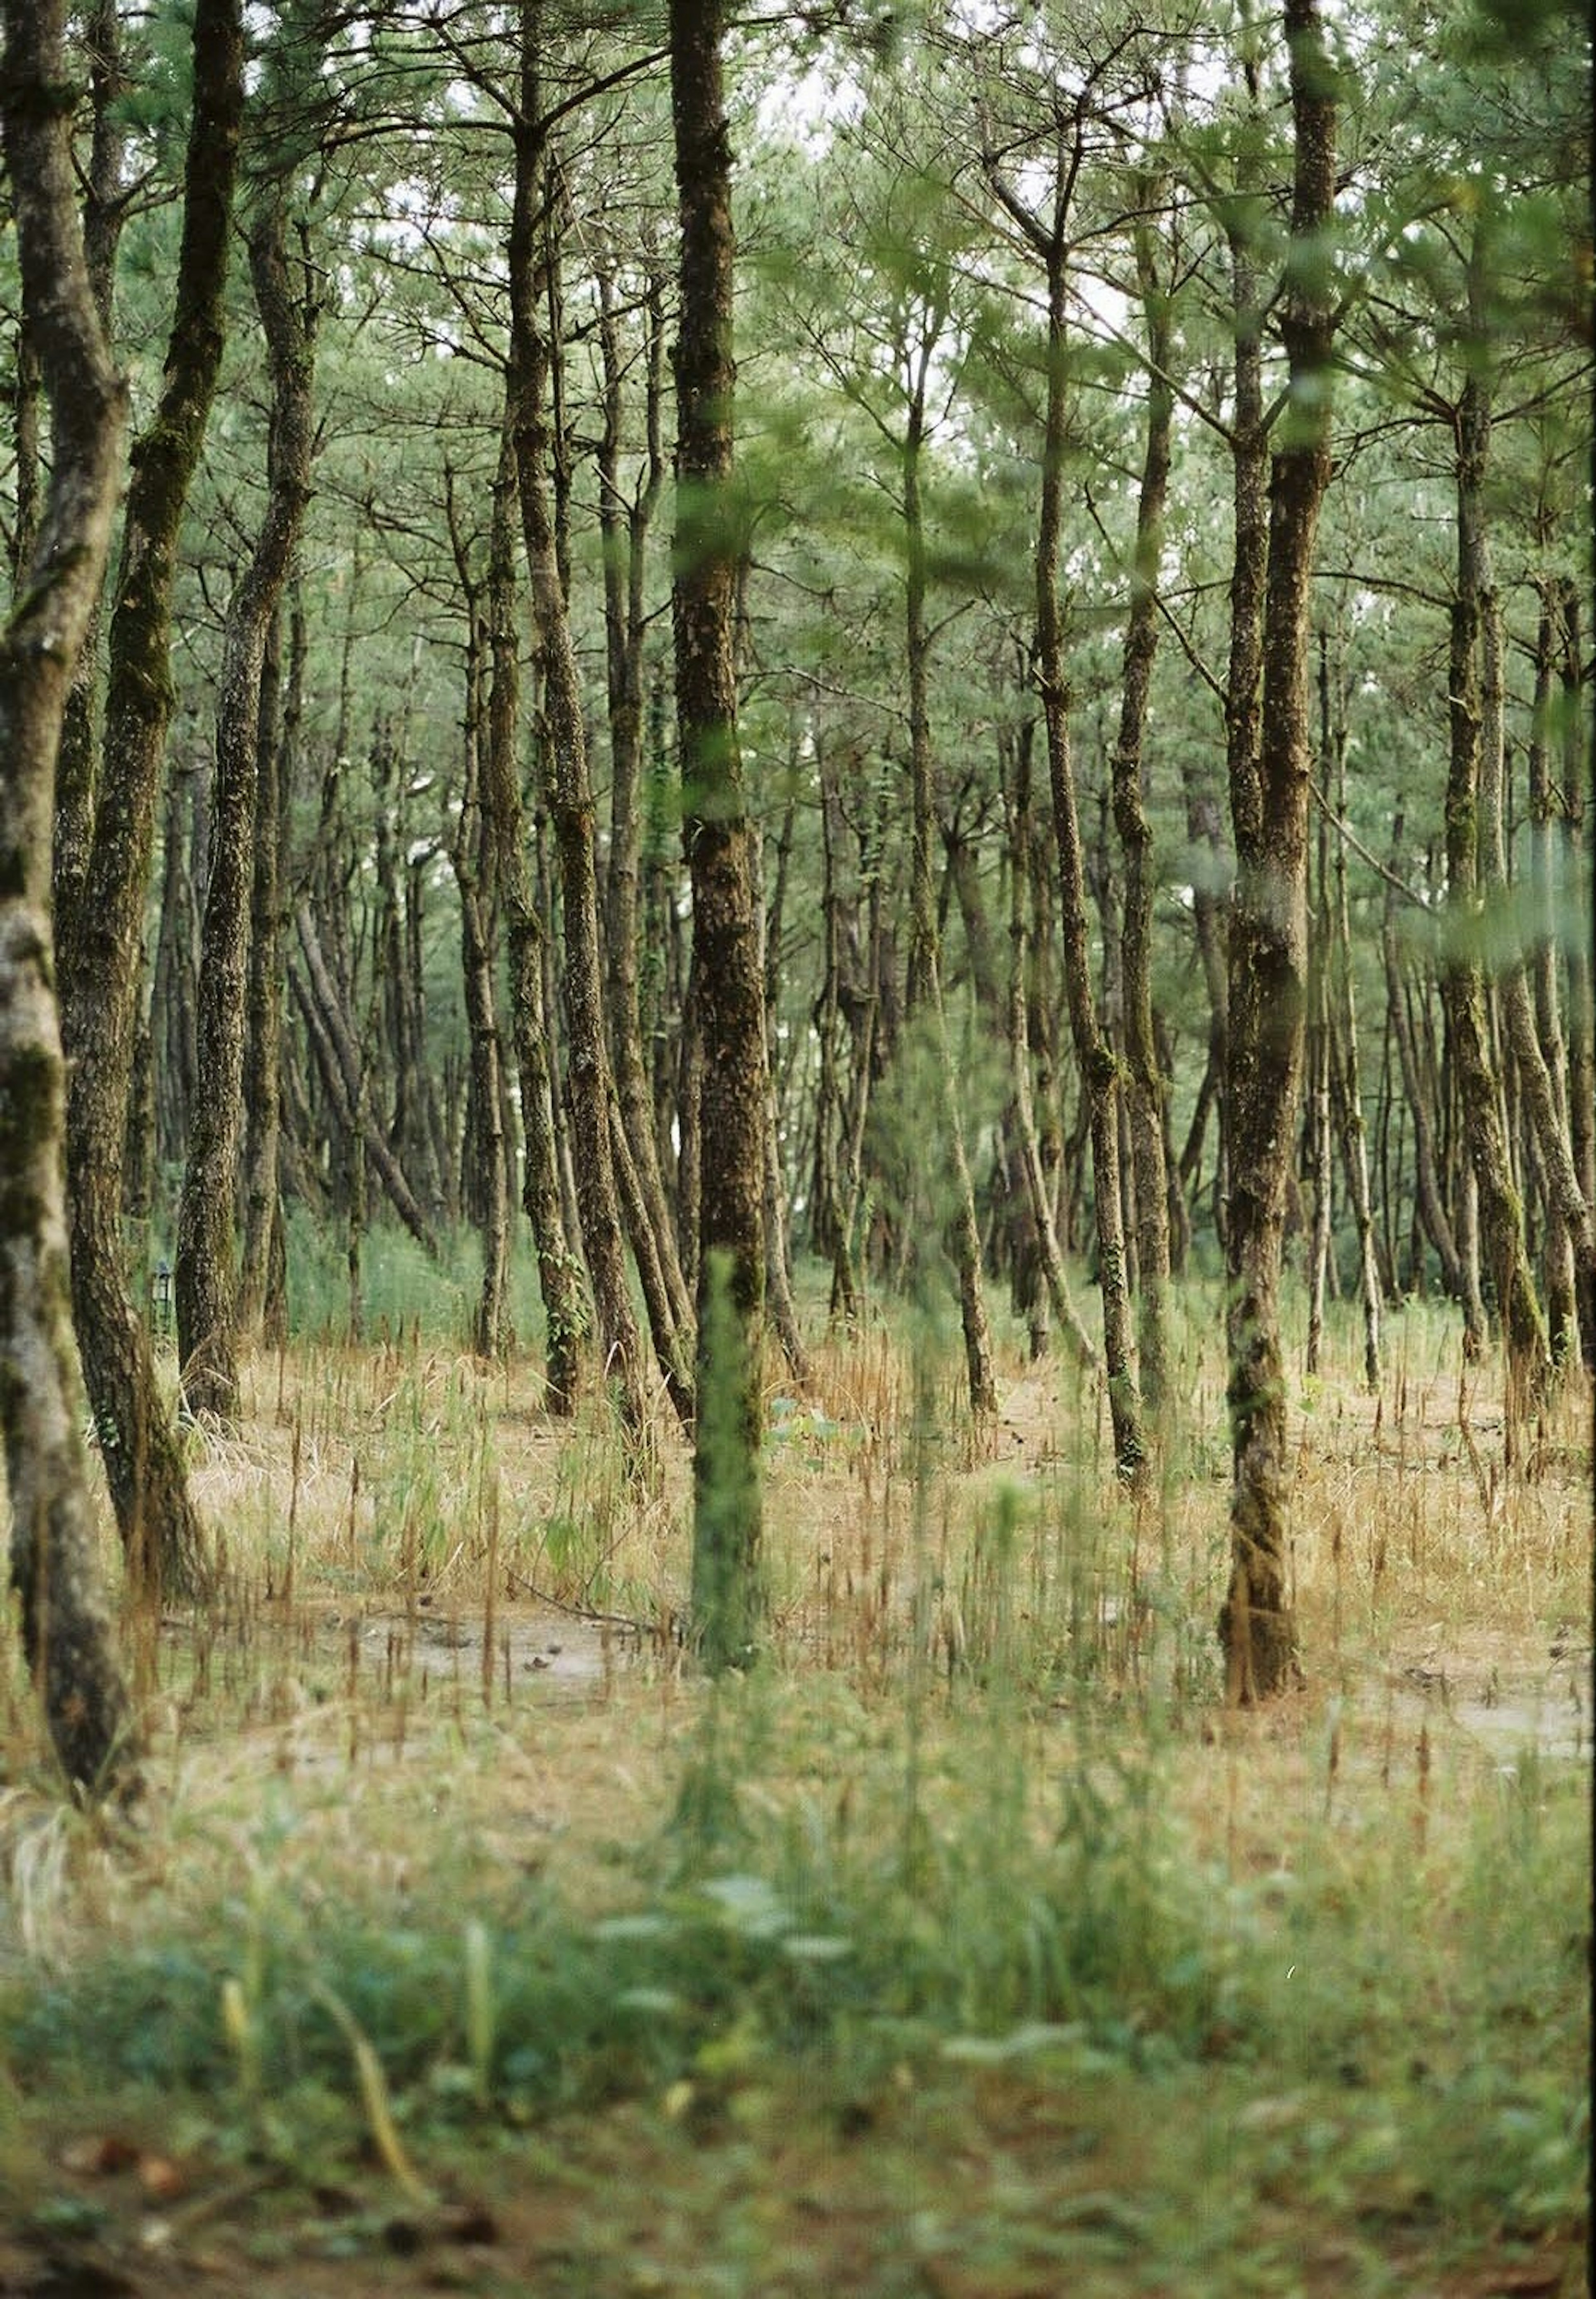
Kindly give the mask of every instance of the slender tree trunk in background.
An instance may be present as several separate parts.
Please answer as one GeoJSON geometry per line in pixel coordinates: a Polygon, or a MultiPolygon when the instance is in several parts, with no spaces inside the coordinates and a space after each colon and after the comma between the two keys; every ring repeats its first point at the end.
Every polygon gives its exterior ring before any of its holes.
{"type": "Polygon", "coordinates": [[[239,0],[198,0],[194,26],[195,91],[174,316],[160,403],[133,455],[110,639],[104,751],[92,837],[80,888],[57,907],[63,1036],[69,1065],[67,1153],[74,1316],[94,1416],[124,1548],[136,1579],[153,1579],[170,1596],[197,1594],[209,1578],[204,1542],[170,1416],[155,1384],[147,1324],[128,1294],[120,1229],[121,1176],[137,1011],[143,912],[149,879],[156,801],[171,706],[170,616],[183,510],[199,457],[222,352],[225,285],[242,111],[243,46],[239,0]]]}
{"type": "Polygon", "coordinates": [[[492,649],[490,592],[492,577],[480,580],[472,569],[470,541],[459,513],[453,466],[445,459],[445,516],[467,625],[464,650],[463,772],[459,810],[448,847],[460,909],[462,998],[469,1034],[469,1112],[462,1200],[479,1234],[483,1267],[470,1336],[474,1351],[486,1360],[504,1357],[513,1342],[509,1316],[511,1141],[506,1126],[503,1045],[496,1008],[494,921],[497,905],[495,848],[484,800],[485,754],[491,741],[488,676],[492,649]]]}
{"type": "Polygon", "coordinates": [[[242,1124],[251,910],[265,657],[310,494],[313,442],[312,386],[313,303],[296,293],[287,258],[285,194],[275,187],[263,195],[248,235],[252,274],[273,385],[266,512],[260,537],[228,611],[219,701],[211,867],[203,922],[198,998],[198,1063],[188,1156],[179,1208],[174,1291],[184,1402],[189,1414],[229,1427],[237,1423],[240,1405],[236,1315],[235,1194],[242,1124]]]}
{"type": "MultiPolygon", "coordinates": [[[[1295,1630],[1287,1586],[1289,1466],[1279,1305],[1284,1226],[1301,1077],[1307,963],[1306,890],[1309,780],[1308,618],[1319,513],[1329,478],[1330,362],[1334,325],[1330,263],[1323,245],[1334,212],[1336,103],[1318,0],[1285,0],[1295,145],[1292,234],[1280,325],[1290,368],[1283,441],[1272,456],[1261,643],[1261,718],[1256,751],[1237,743],[1232,797],[1238,871],[1230,919],[1228,1130],[1231,1162],[1226,1322],[1234,1477],[1231,1506],[1232,1576],[1218,1624],[1230,1700],[1248,1703],[1281,1692],[1296,1679],[1295,1630]]],[[[1232,690],[1231,709],[1244,725],[1256,707],[1232,690]]]]}
{"type": "Polygon", "coordinates": [[[924,351],[916,374],[902,458],[902,501],[906,547],[906,639],[912,802],[910,954],[907,1001],[910,1016],[922,1012],[928,1023],[938,1124],[949,1166],[952,1199],[948,1223],[957,1274],[970,1410],[977,1416],[995,1415],[998,1403],[989,1324],[984,1298],[981,1245],[943,990],[940,942],[932,863],[935,818],[928,688],[930,639],[926,618],[927,569],[921,486],[921,463],[929,353],[924,351]]]}
{"type": "MultiPolygon", "coordinates": [[[[1388,1023],[1397,1050],[1403,1092],[1413,1122],[1416,1207],[1425,1234],[1440,1260],[1443,1290],[1469,1314],[1470,1294],[1460,1254],[1442,1192],[1434,1139],[1431,1099],[1424,1085],[1407,995],[1396,913],[1395,886],[1388,881],[1383,914],[1382,945],[1386,986],[1388,1023]]],[[[1403,858],[1404,816],[1399,809],[1393,826],[1390,878],[1398,877],[1403,858]]],[[[1484,1343],[1484,1332],[1475,1329],[1472,1336],[1476,1349],[1484,1343]]]]}
{"type": "Polygon", "coordinates": [[[1139,1476],[1148,1456],[1132,1348],[1122,1216],[1118,1133],[1119,1070],[1093,1000],[1086,933],[1085,874],[1071,751],[1062,615],[1059,597],[1066,437],[1068,258],[1060,216],[1052,237],[1044,242],[1049,286],[1049,363],[1040,513],[1035,552],[1036,668],[1047,745],[1054,831],[1059,857],[1063,959],[1071,1030],[1089,1115],[1106,1370],[1116,1460],[1123,1475],[1139,1476]]]}
{"type": "Polygon", "coordinates": [[[1112,761],[1113,811],[1126,871],[1122,960],[1127,1105],[1135,1186],[1139,1371],[1142,1398],[1154,1422],[1164,1412],[1168,1389],[1168,1293],[1170,1258],[1167,1172],[1164,1157],[1164,1106],[1167,1090],[1154,1035],[1151,986],[1152,838],[1143,795],[1144,728],[1159,632],[1158,586],[1169,472],[1174,399],[1168,381],[1172,332],[1168,305],[1158,279],[1151,229],[1139,226],[1135,237],[1137,275],[1148,334],[1147,428],[1123,667],[1121,716],[1112,761]]]}
{"type": "Polygon", "coordinates": [[[350,1147],[348,1162],[352,1183],[363,1193],[362,1175],[366,1160],[373,1166],[395,1213],[432,1262],[440,1258],[438,1240],[409,1185],[403,1170],[371,1110],[369,1083],[357,1035],[329,970],[310,900],[302,898],[295,915],[304,972],[290,971],[291,987],[307,1026],[319,1070],[334,1114],[340,1138],[350,1147]]]}
{"type": "Polygon", "coordinates": [[[5,74],[0,112],[27,332],[54,412],[51,480],[22,584],[0,642],[0,1421],[11,1519],[10,1577],[21,1600],[23,1649],[66,1780],[86,1795],[137,1788],[137,1747],[98,1573],[69,1301],[66,1221],[62,1200],[63,1067],[53,980],[50,911],[54,776],[69,683],[93,614],[108,554],[121,461],[126,403],[94,308],[76,216],[69,114],[58,101],[66,79],[63,0],[4,0],[5,74]]]}
{"type": "Polygon", "coordinates": [[[1333,1148],[1327,982],[1331,928],[1327,884],[1328,826],[1321,814],[1317,842],[1318,900],[1313,905],[1313,932],[1309,954],[1308,1015],[1306,1031],[1307,1117],[1307,1164],[1314,1181],[1314,1208],[1309,1254],[1309,1314],[1304,1370],[1310,1378],[1320,1372],[1326,1269],[1330,1259],[1333,1148]]]}
{"type": "MultiPolygon", "coordinates": [[[[1339,1116],[1342,1149],[1359,1248],[1359,1291],[1364,1332],[1364,1382],[1370,1394],[1377,1394],[1381,1375],[1383,1291],[1376,1249],[1376,1229],[1371,1201],[1367,1130],[1363,1114],[1345,841],[1338,833],[1334,869],[1332,940],[1326,957],[1328,974],[1326,1001],[1327,1050],[1339,1116]]],[[[1333,763],[1337,811],[1343,823],[1347,818],[1346,767],[1347,736],[1344,703],[1332,712],[1328,641],[1321,632],[1319,660],[1321,713],[1321,772],[1328,782],[1333,763]]]]}
{"type": "Polygon", "coordinates": [[[777,1060],[781,954],[786,892],[796,802],[797,757],[789,761],[794,794],[788,797],[778,847],[776,890],[767,909],[763,876],[763,848],[756,827],[752,857],[755,915],[760,929],[760,957],[766,1053],[765,1116],[762,1150],[762,1207],[765,1266],[765,1301],[770,1326],[777,1338],[792,1379],[801,1389],[808,1384],[811,1371],[799,1326],[792,1284],[787,1188],[782,1157],[781,1115],[777,1060]]]}
{"type": "Polygon", "coordinates": [[[1094,1368],[1099,1358],[1070,1293],[1041,1155],[1032,1087],[1032,1052],[1029,1020],[1029,936],[1027,921],[1031,888],[1028,858],[1033,839],[1030,743],[1018,749],[1010,809],[1010,959],[1008,1032],[1012,1063],[1015,1129],[1035,1232],[1041,1281],[1057,1324],[1066,1335],[1078,1366],[1094,1368]]]}
{"type": "Polygon", "coordinates": [[[592,1286],[604,1375],[628,1436],[642,1440],[647,1423],[640,1338],[630,1297],[610,1134],[611,1083],[604,1029],[594,853],[594,802],[589,775],[581,686],[560,563],[559,532],[549,496],[550,424],[545,404],[553,356],[538,306],[550,267],[536,253],[549,155],[541,85],[542,0],[520,0],[521,79],[520,109],[512,128],[516,172],[509,257],[511,313],[509,386],[519,492],[534,612],[544,676],[544,782],[561,877],[571,1136],[580,1230],[592,1286]]]}
{"type": "MultiPolygon", "coordinates": [[[[1530,830],[1529,863],[1534,923],[1527,959],[1533,988],[1535,1031],[1555,1103],[1557,1121],[1568,1134],[1569,1154],[1578,1180],[1567,1096],[1568,1050],[1564,1037],[1557,960],[1559,938],[1556,889],[1555,809],[1550,765],[1551,715],[1555,673],[1555,600],[1551,585],[1542,585],[1534,652],[1534,688],[1527,767],[1530,830]]],[[[1576,1283],[1572,1240],[1554,1205],[1546,1250],[1546,1291],[1550,1346],[1559,1365],[1569,1363],[1578,1344],[1576,1283]]]]}
{"type": "Polygon", "coordinates": [[[244,1234],[237,1312],[240,1336],[280,1344],[287,1337],[286,1248],[279,1172],[283,1142],[284,888],[303,699],[307,628],[302,603],[296,596],[289,614],[287,672],[280,660],[281,617],[277,619],[264,667],[251,912],[245,1075],[244,1234]]]}
{"type": "Polygon", "coordinates": [[[495,486],[489,554],[488,605],[492,668],[486,746],[483,755],[484,800],[495,842],[496,867],[504,909],[511,981],[511,1024],[520,1084],[524,1155],[522,1199],[532,1232],[545,1327],[545,1407],[561,1418],[574,1412],[579,1379],[579,1343],[588,1321],[578,1266],[562,1217],[544,980],[544,936],[529,859],[516,759],[520,685],[516,625],[514,519],[518,491],[513,444],[506,427],[495,486]]]}
{"type": "MultiPolygon", "coordinates": [[[[1511,1053],[1531,1139],[1543,1175],[1549,1222],[1555,1238],[1559,1232],[1573,1257],[1579,1347],[1586,1371],[1596,1372],[1596,1223],[1580,1186],[1570,1136],[1559,1104],[1558,1091],[1542,1047],[1528,976],[1522,959],[1515,952],[1503,967],[1498,986],[1504,1039],[1511,1053]]],[[[1482,773],[1482,786],[1493,789],[1497,802],[1482,826],[1485,888],[1505,908],[1509,893],[1502,813],[1505,759],[1504,699],[1500,610],[1493,588],[1481,592],[1479,612],[1483,665],[1481,737],[1483,759],[1492,761],[1492,771],[1482,773]]]]}
{"type": "Polygon", "coordinates": [[[661,430],[665,328],[662,282],[651,276],[645,293],[644,469],[630,500],[622,494],[621,457],[623,430],[622,363],[611,273],[600,270],[600,336],[603,386],[603,428],[598,453],[599,510],[603,556],[608,712],[611,762],[611,835],[604,889],[605,992],[618,1108],[636,1177],[636,1214],[628,1221],[639,1266],[651,1252],[658,1270],[658,1298],[649,1303],[656,1356],[677,1399],[692,1394],[685,1372],[693,1352],[693,1307],[677,1257],[675,1230],[660,1169],[650,1082],[643,1058],[639,954],[639,896],[642,844],[642,771],[644,724],[643,665],[646,610],[647,542],[667,470],[661,430]]]}
{"type": "Polygon", "coordinates": [[[1593,1004],[1589,934],[1592,890],[1585,829],[1587,796],[1593,764],[1584,699],[1584,668],[1581,649],[1581,594],[1575,580],[1559,585],[1562,650],[1561,664],[1563,877],[1557,928],[1565,951],[1567,987],[1567,1104],[1575,1168],[1587,1205],[1596,1205],[1596,1008],[1593,1004]]]}
{"type": "Polygon", "coordinates": [[[1229,1172],[1225,1123],[1225,1083],[1228,1065],[1228,967],[1227,941],[1229,859],[1218,803],[1204,785],[1191,745],[1184,745],[1180,757],[1188,843],[1193,857],[1193,919],[1209,1006],[1209,1020],[1205,1068],[1178,1163],[1177,1176],[1187,1204],[1195,1206],[1208,1116],[1214,1114],[1217,1135],[1212,1202],[1215,1236],[1224,1248],[1229,1172]]]}
{"type": "Polygon", "coordinates": [[[848,1105],[841,1080],[844,957],[851,924],[857,940],[857,926],[838,885],[839,852],[844,829],[838,778],[831,748],[823,736],[816,736],[816,771],[819,786],[822,876],[821,896],[822,976],[820,993],[812,1017],[819,1048],[814,1158],[810,1189],[810,1240],[812,1249],[830,1263],[832,1277],[829,1315],[852,1328],[856,1324],[860,1307],[851,1237],[845,1216],[843,1166],[848,1105]]]}
{"type": "Polygon", "coordinates": [[[749,818],[737,731],[735,625],[740,541],[730,490],[734,439],[734,256],[730,148],[722,85],[723,0],[670,0],[671,94],[680,234],[676,530],[673,610],[685,844],[693,885],[693,982],[703,1057],[699,1083],[698,1334],[692,1606],[694,1634],[711,1671],[744,1664],[759,1648],[765,1613],[761,1455],[765,1267],[764,1168],[768,1076],[761,915],[756,893],[755,828],[749,818]]]}
{"type": "MultiPolygon", "coordinates": [[[[1446,804],[1449,935],[1443,980],[1468,1162],[1477,1196],[1482,1268],[1492,1283],[1506,1348],[1510,1387],[1518,1407],[1532,1407],[1544,1392],[1551,1369],[1547,1335],[1526,1254],[1521,1199],[1513,1184],[1502,1119],[1484,967],[1475,947],[1481,903],[1480,853],[1494,826],[1482,821],[1483,714],[1479,668],[1483,601],[1491,585],[1483,500],[1491,432],[1490,391],[1483,376],[1472,372],[1466,380],[1456,417],[1458,560],[1457,590],[1452,609],[1449,686],[1451,749],[1446,804]]],[[[1476,239],[1470,284],[1476,299],[1484,290],[1477,275],[1484,253],[1476,239]]]]}

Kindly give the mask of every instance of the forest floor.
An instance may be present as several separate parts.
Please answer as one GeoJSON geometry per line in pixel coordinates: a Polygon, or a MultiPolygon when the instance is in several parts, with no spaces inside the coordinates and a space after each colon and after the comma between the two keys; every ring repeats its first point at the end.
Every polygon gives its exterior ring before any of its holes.
{"type": "Polygon", "coordinates": [[[1360,1393],[1350,1325],[1320,1377],[1293,1382],[1295,1568],[1305,1683],[1263,1714],[1222,1706],[1212,1628],[1226,1556],[1226,1450],[1215,1320],[1193,1311],[1163,1478],[1138,1506],[1115,1486],[1094,1384],[1007,1357],[999,1423],[971,1432],[946,1358],[927,1365],[884,1331],[820,1349],[808,1389],[770,1387],[766,1506],[773,1610],[770,1664],[719,1689],[694,1678],[677,1636],[688,1564],[687,1463],[671,1438],[639,1490],[594,1409],[563,1429],[536,1412],[528,1371],[491,1372],[420,1338],[364,1351],[305,1346],[254,1365],[243,1432],[194,1441],[196,1492],[226,1545],[226,1596],[201,1618],[127,1616],[124,1642],[149,1745],[141,1805],[113,1822],[59,1805],[8,1626],[0,1631],[0,2295],[773,2295],[1043,2299],[1043,2295],[1571,2294],[1584,2287],[1588,2207],[1592,1504],[1589,1395],[1517,1429],[1438,1312],[1398,1318],[1381,1395],[1360,1393]]]}

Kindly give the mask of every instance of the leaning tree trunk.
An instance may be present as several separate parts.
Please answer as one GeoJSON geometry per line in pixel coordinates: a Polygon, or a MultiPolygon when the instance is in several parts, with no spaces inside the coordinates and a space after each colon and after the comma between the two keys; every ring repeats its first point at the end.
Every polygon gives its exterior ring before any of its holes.
{"type": "Polygon", "coordinates": [[[128,1703],[98,1576],[68,1294],[66,1219],[62,1200],[63,1067],[53,978],[50,904],[54,773],[69,685],[105,568],[121,463],[125,403],[93,304],[78,226],[69,116],[57,99],[66,81],[63,0],[5,0],[5,76],[0,104],[27,334],[53,409],[53,469],[39,528],[0,647],[0,1423],[11,1514],[10,1572],[21,1601],[24,1651],[66,1779],[83,1794],[136,1784],[137,1762],[128,1703]]]}
{"type": "Polygon", "coordinates": [[[611,1088],[605,1038],[594,852],[594,811],[581,684],[561,563],[559,529],[550,495],[551,428],[546,403],[553,353],[541,315],[538,237],[547,191],[548,123],[542,112],[542,0],[520,0],[521,71],[520,108],[513,127],[515,183],[509,248],[511,336],[508,380],[520,507],[534,614],[544,676],[544,783],[561,878],[571,1133],[580,1230],[591,1282],[605,1375],[628,1435],[642,1440],[647,1423],[640,1336],[631,1301],[610,1133],[611,1088]]]}
{"type": "Polygon", "coordinates": [[[225,286],[243,101],[243,41],[239,0],[198,0],[194,23],[195,88],[174,316],[159,406],[134,451],[110,636],[102,769],[82,884],[57,910],[63,1037],[69,1065],[67,1154],[73,1311],[94,1417],[121,1538],[133,1572],[173,1595],[196,1594],[209,1579],[205,1546],[172,1423],[155,1383],[149,1332],[127,1289],[120,1226],[122,1171],[141,966],[141,938],[160,776],[171,708],[170,623],[183,510],[199,458],[223,347],[225,286]]]}
{"type": "MultiPolygon", "coordinates": [[[[1334,218],[1335,106],[1318,0],[1285,0],[1295,144],[1292,243],[1280,323],[1289,365],[1284,440],[1271,459],[1266,592],[1261,626],[1262,706],[1256,759],[1233,756],[1232,801],[1238,867],[1230,922],[1228,1134],[1231,1158],[1226,1320],[1233,1465],[1230,1585],[1218,1623],[1231,1701],[1250,1702],[1283,1691],[1296,1678],[1295,1631],[1286,1580],[1289,1469],[1279,1301],[1284,1217],[1301,1078],[1306,994],[1309,765],[1309,604],[1319,514],[1330,476],[1329,366],[1334,327],[1328,265],[1318,250],[1334,218]]],[[[1232,710],[1245,717],[1244,698],[1231,695],[1232,710]]]]}
{"type": "Polygon", "coordinates": [[[236,1301],[236,1174],[243,1123],[245,1041],[263,673],[267,650],[309,497],[313,446],[312,398],[314,302],[296,295],[286,253],[286,193],[275,187],[265,194],[248,232],[251,270],[274,386],[268,461],[268,502],[262,531],[229,607],[225,627],[218,714],[211,861],[202,931],[198,1000],[198,1058],[188,1155],[179,1207],[174,1292],[184,1404],[189,1415],[230,1428],[239,1413],[236,1301]]]}
{"type": "Polygon", "coordinates": [[[765,1613],[761,1460],[765,1263],[763,1191],[767,1070],[761,935],[756,893],[754,845],[737,737],[735,637],[738,538],[730,492],[734,444],[733,268],[730,152],[722,84],[723,0],[671,0],[669,17],[672,106],[681,238],[677,352],[677,528],[673,610],[685,841],[693,889],[693,975],[703,1058],[700,1075],[696,1400],[692,1604],[694,1635],[711,1671],[744,1664],[758,1649],[765,1613]]]}

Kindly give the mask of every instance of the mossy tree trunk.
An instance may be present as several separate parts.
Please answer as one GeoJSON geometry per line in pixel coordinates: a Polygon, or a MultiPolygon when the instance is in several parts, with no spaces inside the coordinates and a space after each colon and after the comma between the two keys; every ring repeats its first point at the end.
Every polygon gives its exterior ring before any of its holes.
{"type": "MultiPolygon", "coordinates": [[[[1298,1676],[1287,1576],[1289,1473],[1279,1300],[1284,1229],[1301,1083],[1307,984],[1307,875],[1309,767],[1309,608],[1319,516],[1330,474],[1328,375],[1335,319],[1327,245],[1334,200],[1335,90],[1317,0],[1287,0],[1284,18],[1294,128],[1293,196],[1280,325],[1289,365],[1282,436],[1270,459],[1267,566],[1261,622],[1261,699],[1256,751],[1233,751],[1233,812],[1238,868],[1230,918],[1228,1131],[1231,1160],[1226,1318],[1233,1466],[1230,1585],[1219,1622],[1229,1698],[1248,1703],[1284,1691],[1298,1676]]],[[[1232,712],[1245,719],[1248,698],[1232,691],[1232,712]]]]}
{"type": "Polygon", "coordinates": [[[286,193],[274,186],[263,193],[247,236],[251,271],[272,379],[267,506],[262,528],[229,609],[225,627],[218,711],[211,861],[202,928],[197,1015],[198,1057],[188,1151],[179,1208],[174,1288],[183,1398],[188,1414],[230,1428],[239,1412],[237,1323],[236,1183],[242,1130],[245,1044],[264,664],[310,493],[313,444],[313,291],[292,276],[288,257],[286,193]]]}
{"type": "Polygon", "coordinates": [[[737,734],[735,624],[740,539],[730,494],[734,434],[732,162],[722,87],[723,0],[671,0],[669,17],[672,107],[680,228],[676,531],[673,595],[677,710],[683,789],[684,839],[693,888],[693,976],[703,1058],[699,1079],[698,1324],[692,1600],[694,1633],[707,1667],[744,1665],[758,1649],[764,1617],[761,1471],[764,1279],[764,1147],[767,1084],[764,990],[753,841],[737,734]]]}
{"type": "Polygon", "coordinates": [[[98,1577],[95,1522],[81,1440],[79,1380],[70,1314],[66,1222],[62,1199],[63,1067],[53,974],[50,904],[54,776],[69,683],[93,612],[108,556],[126,409],[91,295],[77,212],[67,109],[63,0],[5,0],[5,74],[0,105],[27,333],[53,411],[53,469],[32,551],[0,644],[0,1419],[11,1517],[10,1573],[21,1604],[23,1647],[65,1776],[82,1793],[134,1785],[137,1768],[129,1706],[98,1577]]]}
{"type": "Polygon", "coordinates": [[[69,1065],[67,1153],[73,1312],[96,1432],[129,1569],[174,1596],[194,1595],[207,1583],[209,1560],[171,1420],[155,1382],[147,1323],[129,1294],[121,1231],[121,1184],[156,802],[172,702],[170,627],[183,513],[201,449],[223,349],[225,288],[243,105],[243,37],[239,0],[196,0],[193,36],[195,85],[174,312],[159,404],[133,452],[110,635],[102,764],[80,884],[56,889],[62,1032],[69,1065]]]}

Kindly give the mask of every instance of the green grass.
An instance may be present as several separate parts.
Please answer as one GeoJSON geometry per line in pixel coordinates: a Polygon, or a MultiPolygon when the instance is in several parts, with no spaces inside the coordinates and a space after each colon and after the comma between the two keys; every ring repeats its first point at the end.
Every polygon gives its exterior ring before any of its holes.
{"type": "MultiPolygon", "coordinates": [[[[1356,1322],[1346,1313],[1299,1434],[1297,1574],[1310,1689],[1259,1717],[1219,1707],[1211,1619],[1224,1559],[1225,1468],[1207,1424],[1216,1336],[1200,1305],[1187,1319],[1186,1412],[1153,1500],[1137,1508],[1116,1488],[1089,1391],[1005,1357],[1003,1426],[977,1442],[958,1419],[952,1361],[921,1334],[919,1374],[889,1331],[821,1348],[814,1396],[773,1406],[766,1462],[773,1652],[747,1680],[695,1681],[672,1636],[688,1573],[686,1462],[666,1448],[660,1486],[639,1492],[599,1414],[555,1431],[528,1407],[528,1376],[489,1372],[415,1329],[356,1356],[325,1339],[252,1368],[249,1429],[196,1459],[203,1505],[229,1531],[229,1606],[187,1628],[129,1623],[152,1745],[148,1807],[129,1832],[54,1805],[12,1639],[0,1648],[0,2159],[20,2255],[134,2274],[147,2237],[257,2299],[376,2290],[801,2293],[1484,2291],[1491,2273],[1576,2274],[1587,2206],[1589,1760],[1564,1757],[1589,1572],[1588,1434],[1578,1398],[1497,1486],[1482,1507],[1442,1319],[1427,1309],[1401,1329],[1379,1411],[1356,1391],[1356,1322]],[[517,1606],[532,1585],[572,1608],[630,1614],[638,1631],[517,1606]],[[176,2166],[179,2201],[151,2199],[160,2165],[176,2166]]],[[[1463,1404],[1488,1449],[1491,1398],[1463,1404]]]]}

